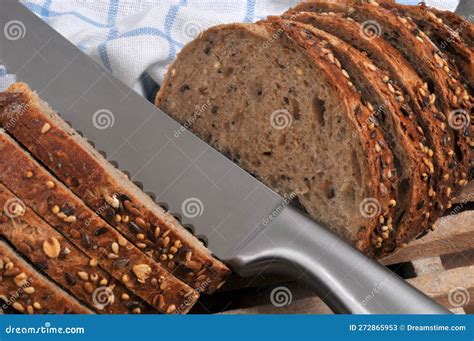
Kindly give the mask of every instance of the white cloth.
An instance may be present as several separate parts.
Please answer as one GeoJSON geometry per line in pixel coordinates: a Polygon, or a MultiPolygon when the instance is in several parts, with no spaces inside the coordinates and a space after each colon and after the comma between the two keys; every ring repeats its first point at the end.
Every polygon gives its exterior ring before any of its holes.
{"type": "MultiPolygon", "coordinates": [[[[255,21],[272,14],[279,14],[301,1],[294,0],[124,0],[22,0],[23,4],[49,24],[96,61],[104,66],[126,84],[140,93],[142,92],[141,80],[144,73],[148,73],[159,85],[169,65],[183,45],[191,40],[208,27],[222,23],[255,21]]],[[[426,0],[427,4],[446,9],[454,10],[459,0],[426,0]]],[[[5,77],[6,71],[0,67],[0,90],[15,79],[11,76],[5,77]]],[[[416,4],[419,0],[399,0],[400,3],[416,4]]]]}

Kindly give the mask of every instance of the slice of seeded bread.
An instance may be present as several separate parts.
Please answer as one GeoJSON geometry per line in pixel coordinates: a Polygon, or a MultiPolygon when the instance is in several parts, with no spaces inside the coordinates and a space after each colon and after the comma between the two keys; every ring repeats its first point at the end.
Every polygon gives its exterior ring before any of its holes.
{"type": "Polygon", "coordinates": [[[316,45],[310,48],[312,43],[308,33],[302,32],[300,24],[280,21],[264,25],[243,24],[223,25],[209,29],[184,48],[170,68],[156,100],[158,106],[180,122],[191,127],[196,134],[233,159],[268,185],[283,194],[296,194],[302,204],[311,215],[368,254],[380,252],[383,239],[378,233],[379,220],[391,220],[397,196],[397,184],[389,175],[394,169],[392,153],[378,126],[370,131],[372,111],[363,104],[353,84],[328,56],[324,56],[316,45]],[[204,102],[209,104],[196,115],[196,111],[204,102]],[[199,71],[193,65],[200,65],[199,71]]]}
{"type": "Polygon", "coordinates": [[[404,17],[398,16],[381,7],[375,2],[367,4],[362,1],[347,1],[346,5],[330,3],[322,0],[303,3],[288,11],[285,15],[289,16],[300,11],[306,11],[324,13],[331,15],[340,15],[356,22],[361,26],[361,35],[368,26],[375,26],[375,33],[400,52],[422,76],[424,83],[419,85],[418,91],[427,103],[433,102],[433,108],[442,128],[449,136],[444,142],[451,145],[450,158],[448,165],[452,172],[449,177],[452,182],[452,190],[448,190],[448,196],[458,192],[468,181],[467,171],[470,157],[470,126],[463,124],[460,128],[458,124],[459,116],[464,120],[471,107],[471,97],[464,92],[457,69],[448,67],[447,62],[431,40],[418,28],[414,22],[404,17]],[[442,63],[444,67],[439,67],[438,63],[442,63]]]}
{"type": "Polygon", "coordinates": [[[138,296],[162,313],[186,313],[196,301],[199,295],[196,291],[176,278],[149,257],[89,208],[65,186],[47,171],[36,161],[16,142],[4,132],[0,131],[0,154],[7,157],[0,158],[0,182],[73,244],[91,258],[97,259],[99,265],[138,296]]]}
{"type": "MultiPolygon", "coordinates": [[[[367,105],[374,107],[376,113],[373,118],[373,124],[381,127],[383,134],[393,153],[395,168],[393,176],[397,179],[399,192],[397,200],[399,204],[395,212],[393,224],[380,221],[379,233],[386,237],[384,243],[393,247],[408,240],[396,240],[397,236],[405,236],[405,230],[412,229],[424,230],[429,217],[435,213],[434,206],[425,205],[421,210],[417,208],[428,198],[430,186],[436,185],[434,176],[428,182],[423,180],[423,173],[429,173],[429,167],[420,161],[426,157],[423,147],[426,142],[424,136],[418,131],[416,123],[410,119],[414,117],[411,107],[400,98],[400,89],[391,83],[389,73],[379,68],[364,54],[338,38],[326,32],[312,26],[304,28],[311,32],[318,40],[318,44],[327,54],[332,53],[336,64],[348,73],[351,80],[367,105]],[[395,229],[394,233],[390,232],[395,229]]],[[[304,23],[310,23],[318,18],[318,14],[305,12],[292,16],[292,20],[304,23]]]]}
{"type": "Polygon", "coordinates": [[[458,36],[452,29],[443,23],[443,20],[428,8],[421,6],[410,6],[398,4],[394,4],[384,3],[383,7],[392,11],[396,14],[411,18],[417,25],[421,31],[428,35],[432,42],[446,55],[446,59],[449,63],[451,68],[457,67],[466,87],[471,91],[474,89],[474,51],[468,48],[463,39],[458,36]]]}
{"type": "Polygon", "coordinates": [[[17,313],[28,314],[92,314],[93,312],[68,294],[54,283],[39,273],[13,250],[9,245],[0,239],[0,273],[1,277],[0,286],[0,301],[4,301],[0,308],[4,310],[11,306],[17,313]]]}
{"type": "MultiPolygon", "coordinates": [[[[0,184],[0,235],[12,245],[23,258],[27,260],[48,277],[66,290],[80,302],[84,302],[97,312],[107,314],[150,313],[157,312],[136,296],[120,282],[116,280],[100,267],[97,260],[89,257],[72,244],[57,231],[38,216],[17,197],[4,186],[0,184]]],[[[31,173],[17,175],[29,177],[31,173]]]]}
{"type": "Polygon", "coordinates": [[[224,264],[212,256],[209,250],[195,237],[188,232],[171,214],[167,213],[146,194],[101,155],[82,137],[64,122],[55,111],[24,83],[15,83],[4,94],[0,94],[0,122],[10,134],[46,166],[93,210],[115,227],[143,251],[175,276],[201,292],[211,293],[222,285],[229,270],[224,264]],[[18,113],[15,109],[22,110],[18,119],[18,113]]]}
{"type": "MultiPolygon", "coordinates": [[[[416,72],[401,54],[382,38],[375,36],[368,38],[361,33],[361,26],[353,20],[339,15],[334,14],[311,12],[299,12],[288,16],[292,19],[307,23],[328,32],[356,48],[369,57],[376,67],[389,73],[380,77],[390,91],[395,93],[397,101],[401,103],[401,111],[407,120],[413,122],[417,131],[421,136],[421,144],[417,144],[415,148],[419,147],[424,153],[418,161],[427,167],[427,171],[421,174],[421,180],[429,184],[428,199],[424,198],[423,202],[417,204],[417,210],[425,210],[425,206],[433,206],[437,211],[429,220],[429,224],[424,224],[421,228],[428,229],[431,223],[435,221],[436,217],[443,212],[445,207],[450,207],[450,194],[452,183],[449,178],[452,172],[448,165],[451,150],[447,144],[447,133],[441,129],[440,122],[430,103],[426,101],[419,91],[420,86],[423,82],[416,72]]],[[[401,186],[402,193],[405,186],[401,186]]]]}

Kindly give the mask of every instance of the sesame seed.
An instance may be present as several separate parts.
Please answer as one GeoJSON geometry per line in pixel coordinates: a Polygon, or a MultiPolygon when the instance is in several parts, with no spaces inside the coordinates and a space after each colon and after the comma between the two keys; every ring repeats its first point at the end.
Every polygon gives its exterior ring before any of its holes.
{"type": "Polygon", "coordinates": [[[464,179],[462,179],[458,181],[459,186],[465,186],[468,182],[468,180],[464,179]]]}
{"type": "Polygon", "coordinates": [[[99,282],[100,285],[105,286],[108,284],[108,280],[104,278],[99,282]]]}
{"type": "Polygon", "coordinates": [[[141,233],[138,233],[136,236],[138,240],[144,240],[145,239],[145,235],[141,233]]]}
{"type": "Polygon", "coordinates": [[[416,36],[416,39],[420,41],[422,43],[424,43],[424,41],[422,37],[420,36],[416,36]]]}
{"type": "Polygon", "coordinates": [[[387,232],[382,232],[381,235],[383,239],[388,239],[389,237],[389,233],[387,232]]]}
{"type": "Polygon", "coordinates": [[[77,274],[79,277],[80,278],[85,281],[87,281],[89,278],[89,276],[87,272],[82,271],[78,271],[77,274]]]}
{"type": "Polygon", "coordinates": [[[33,172],[31,171],[27,171],[25,174],[26,178],[30,178],[33,177],[33,172]]]}
{"type": "Polygon", "coordinates": [[[350,77],[348,73],[345,69],[342,69],[342,72],[345,78],[346,77],[348,79],[350,79],[350,77]]]}
{"type": "Polygon", "coordinates": [[[41,129],[41,134],[46,134],[51,128],[50,124],[49,123],[45,123],[41,129]]]}
{"type": "Polygon", "coordinates": [[[391,207],[395,207],[396,205],[396,200],[392,199],[389,201],[389,206],[391,207]]]}
{"type": "Polygon", "coordinates": [[[69,216],[68,216],[62,220],[65,222],[68,223],[75,223],[77,220],[77,218],[73,215],[69,216]]]}
{"type": "Polygon", "coordinates": [[[116,254],[120,253],[119,252],[119,244],[115,242],[113,242],[111,246],[112,251],[116,254]]]}
{"type": "Polygon", "coordinates": [[[381,152],[381,148],[379,144],[377,142],[375,145],[375,148],[376,152],[379,152],[377,153],[381,152]]]}
{"type": "Polygon", "coordinates": [[[377,71],[377,67],[376,66],[372,64],[368,64],[367,67],[369,70],[373,71],[377,71]]]}
{"type": "Polygon", "coordinates": [[[122,219],[122,217],[118,214],[116,214],[114,218],[114,220],[115,222],[120,223],[122,219]]]}
{"type": "Polygon", "coordinates": [[[127,241],[123,236],[119,236],[118,239],[118,244],[121,246],[125,246],[127,245],[127,241]]]}
{"type": "Polygon", "coordinates": [[[395,90],[391,83],[388,83],[388,88],[391,93],[395,93],[395,90]]]}
{"type": "Polygon", "coordinates": [[[129,300],[130,298],[128,294],[124,293],[121,295],[121,299],[125,301],[129,300]]]}
{"type": "Polygon", "coordinates": [[[55,214],[58,214],[60,211],[60,207],[58,205],[54,205],[52,208],[52,212],[55,214]]]}
{"type": "Polygon", "coordinates": [[[33,305],[34,308],[38,310],[42,308],[41,304],[38,302],[34,302],[33,305]]]}
{"type": "Polygon", "coordinates": [[[383,225],[381,228],[382,231],[388,231],[389,229],[390,228],[386,225],[383,225]]]}
{"type": "Polygon", "coordinates": [[[35,288],[30,286],[30,287],[23,288],[25,289],[23,291],[27,294],[33,294],[35,292],[35,288]]]}

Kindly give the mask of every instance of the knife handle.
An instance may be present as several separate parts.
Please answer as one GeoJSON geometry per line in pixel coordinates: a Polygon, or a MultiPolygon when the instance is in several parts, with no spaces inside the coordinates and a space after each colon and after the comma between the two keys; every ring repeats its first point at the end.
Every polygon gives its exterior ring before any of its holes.
{"type": "Polygon", "coordinates": [[[450,314],[448,310],[438,304],[380,264],[364,255],[331,232],[294,208],[287,206],[263,229],[235,252],[229,264],[233,270],[244,277],[257,275],[262,273],[289,275],[296,279],[304,279],[322,300],[336,313],[371,314],[450,314]]]}

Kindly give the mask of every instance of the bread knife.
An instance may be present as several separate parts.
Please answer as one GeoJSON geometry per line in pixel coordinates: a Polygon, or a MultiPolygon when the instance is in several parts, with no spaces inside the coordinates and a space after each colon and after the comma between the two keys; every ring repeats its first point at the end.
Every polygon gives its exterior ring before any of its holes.
{"type": "Polygon", "coordinates": [[[278,195],[190,132],[118,80],[17,1],[2,1],[0,15],[0,62],[20,80],[26,82],[88,140],[93,141],[97,149],[104,152],[109,161],[116,161],[120,169],[129,172],[133,180],[142,184],[145,191],[151,191],[156,202],[163,203],[201,238],[215,255],[242,276],[254,276],[260,274],[284,274],[307,283],[335,313],[409,313],[444,314],[448,311],[381,265],[365,256],[324,227],[316,223],[289,203],[290,199],[278,195]]]}

